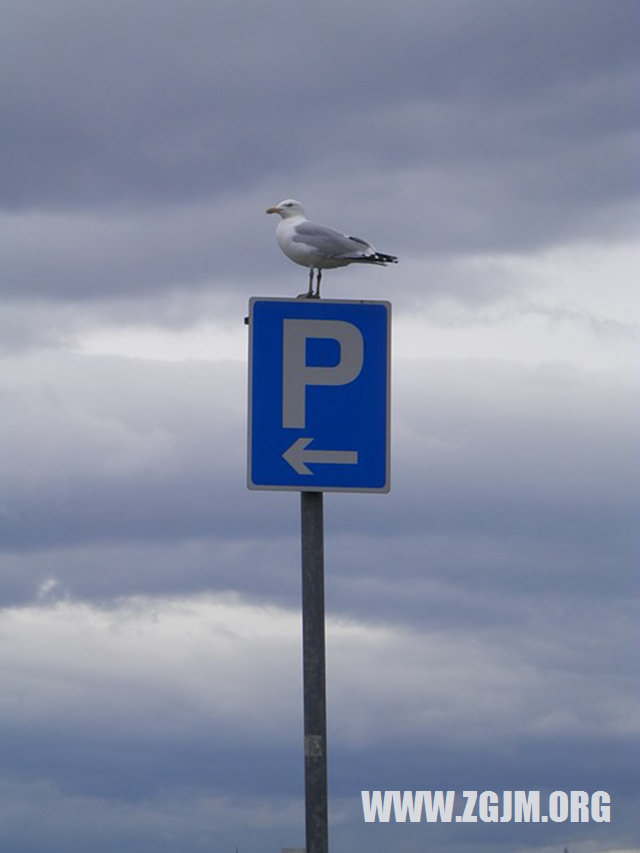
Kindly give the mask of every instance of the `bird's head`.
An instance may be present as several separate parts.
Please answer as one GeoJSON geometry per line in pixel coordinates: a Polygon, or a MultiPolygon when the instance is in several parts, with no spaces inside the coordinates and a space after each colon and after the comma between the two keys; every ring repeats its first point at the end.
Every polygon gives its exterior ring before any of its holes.
{"type": "Polygon", "coordinates": [[[294,199],[286,199],[271,207],[266,210],[266,213],[278,213],[283,219],[297,216],[305,216],[305,211],[302,205],[294,199]]]}

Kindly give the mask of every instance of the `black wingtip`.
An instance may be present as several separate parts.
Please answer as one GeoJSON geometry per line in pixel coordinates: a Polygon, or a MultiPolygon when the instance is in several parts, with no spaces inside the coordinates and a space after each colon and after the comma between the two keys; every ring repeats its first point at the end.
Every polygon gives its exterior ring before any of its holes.
{"type": "Polygon", "coordinates": [[[374,257],[377,262],[386,264],[387,263],[398,263],[398,258],[395,256],[377,252],[374,257]]]}
{"type": "Polygon", "coordinates": [[[389,263],[398,263],[398,258],[394,256],[376,252],[377,253],[366,256],[352,257],[343,257],[343,260],[350,262],[369,264],[385,265],[389,263]]]}

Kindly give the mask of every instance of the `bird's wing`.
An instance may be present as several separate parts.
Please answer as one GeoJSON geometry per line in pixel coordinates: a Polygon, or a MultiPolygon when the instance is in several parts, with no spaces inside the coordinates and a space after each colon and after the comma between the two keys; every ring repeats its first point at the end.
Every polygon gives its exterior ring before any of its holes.
{"type": "Polygon", "coordinates": [[[350,237],[330,227],[307,221],[296,226],[292,237],[293,242],[304,244],[309,246],[327,257],[332,258],[367,256],[375,251],[371,245],[365,241],[357,238],[350,237]]]}

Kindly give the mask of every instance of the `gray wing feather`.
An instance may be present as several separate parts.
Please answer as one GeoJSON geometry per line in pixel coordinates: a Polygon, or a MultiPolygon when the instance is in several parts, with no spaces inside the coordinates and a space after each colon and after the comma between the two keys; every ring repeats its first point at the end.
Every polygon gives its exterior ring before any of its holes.
{"type": "Polygon", "coordinates": [[[332,228],[305,221],[296,227],[293,241],[312,246],[316,250],[329,257],[340,257],[348,255],[368,254],[374,250],[366,241],[350,237],[332,228]]]}

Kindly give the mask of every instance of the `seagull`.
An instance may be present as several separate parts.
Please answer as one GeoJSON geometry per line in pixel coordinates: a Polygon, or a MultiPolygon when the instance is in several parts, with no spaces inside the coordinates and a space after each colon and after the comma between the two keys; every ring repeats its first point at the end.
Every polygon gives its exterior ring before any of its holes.
{"type": "Polygon", "coordinates": [[[320,285],[322,270],[340,267],[355,263],[383,265],[390,263],[397,263],[397,257],[379,252],[369,243],[364,240],[346,235],[330,227],[318,224],[308,219],[302,205],[294,199],[285,199],[274,206],[267,208],[266,213],[276,213],[281,217],[276,230],[276,237],[281,250],[293,261],[310,269],[308,293],[300,295],[309,298],[320,298],[320,285]],[[316,273],[316,288],[314,293],[313,285],[314,269],[316,273]]]}

